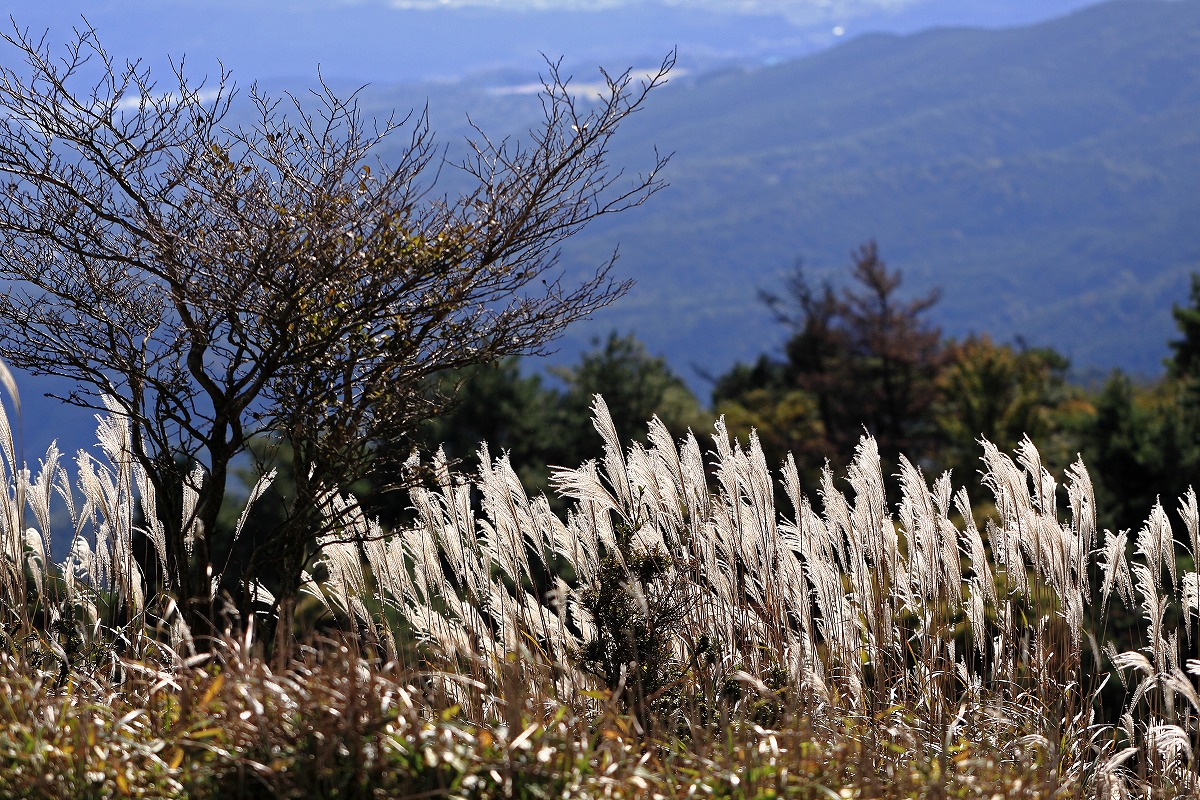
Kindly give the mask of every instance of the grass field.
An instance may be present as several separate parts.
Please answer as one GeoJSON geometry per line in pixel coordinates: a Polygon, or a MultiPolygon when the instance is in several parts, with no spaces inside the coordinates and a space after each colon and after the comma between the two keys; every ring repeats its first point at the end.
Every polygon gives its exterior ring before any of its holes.
{"type": "Polygon", "coordinates": [[[434,457],[433,482],[411,492],[412,524],[384,535],[349,498],[330,492],[328,512],[337,524],[308,573],[296,645],[268,655],[255,633],[263,619],[235,620],[215,642],[197,642],[168,599],[153,594],[132,553],[136,507],[153,508],[118,421],[101,422],[101,457],[79,454],[71,475],[52,451],[35,474],[18,470],[6,419],[0,429],[4,640],[0,655],[0,797],[812,797],[1173,797],[1197,795],[1200,575],[1192,566],[1200,541],[1200,513],[1194,493],[1152,510],[1139,532],[1102,530],[1083,463],[1068,464],[1057,481],[1028,440],[1011,456],[981,442],[986,498],[969,498],[948,475],[932,478],[903,460],[896,476],[884,475],[873,439],[863,438],[847,475],[826,474],[815,498],[803,496],[794,462],[771,471],[756,441],[732,442],[719,420],[711,438],[676,441],[654,420],[647,446],[624,446],[598,398],[594,420],[607,454],[601,461],[555,472],[554,486],[572,504],[564,517],[524,491],[505,457],[482,451],[479,471],[462,476],[434,457]],[[74,542],[66,562],[54,565],[47,554],[54,496],[70,510],[74,542]]]}

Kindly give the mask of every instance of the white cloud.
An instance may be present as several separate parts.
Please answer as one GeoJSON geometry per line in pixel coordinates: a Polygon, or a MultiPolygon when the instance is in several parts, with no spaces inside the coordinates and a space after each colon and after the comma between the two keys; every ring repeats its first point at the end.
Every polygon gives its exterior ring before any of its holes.
{"type": "MultiPolygon", "coordinates": [[[[152,107],[169,106],[179,102],[181,95],[177,93],[165,93],[154,96],[147,96],[135,95],[123,97],[116,105],[117,110],[124,111],[138,110],[145,102],[152,107]]],[[[194,100],[202,104],[209,104],[221,97],[222,91],[215,89],[205,89],[193,93],[194,100]]]]}
{"type": "MultiPolygon", "coordinates": [[[[692,9],[751,15],[780,15],[802,25],[844,21],[868,14],[901,10],[931,0],[285,0],[282,6],[291,10],[333,8],[349,6],[388,6],[400,10],[429,10],[449,8],[476,8],[519,11],[560,10],[602,11],[630,6],[654,4],[692,9]]],[[[230,4],[266,8],[279,7],[280,0],[187,0],[195,5],[230,4]]]]}
{"type": "MultiPolygon", "coordinates": [[[[571,93],[576,97],[585,98],[602,98],[606,96],[610,89],[609,85],[604,81],[584,82],[573,80],[570,84],[571,93]]],[[[486,93],[499,96],[506,95],[534,95],[542,93],[545,89],[542,82],[529,82],[529,83],[489,88],[486,93]]],[[[639,80],[648,81],[652,79],[659,73],[659,68],[631,69],[630,74],[635,82],[639,80]]],[[[670,72],[671,79],[676,79],[688,74],[688,69],[677,67],[670,72]]]]}

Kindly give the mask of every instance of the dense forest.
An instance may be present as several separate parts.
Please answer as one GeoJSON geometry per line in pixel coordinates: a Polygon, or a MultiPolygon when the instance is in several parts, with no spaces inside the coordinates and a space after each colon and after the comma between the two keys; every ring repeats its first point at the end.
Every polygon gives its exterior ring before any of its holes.
{"type": "Polygon", "coordinates": [[[421,434],[427,451],[440,446],[466,469],[473,468],[479,441],[507,454],[529,487],[547,489],[548,464],[567,465],[599,457],[601,444],[590,425],[592,395],[603,394],[620,435],[645,442],[647,420],[656,415],[677,438],[690,429],[701,435],[719,415],[742,441],[755,430],[770,464],[779,465],[789,451],[796,456],[805,488],[814,489],[827,458],[840,473],[864,432],[876,437],[887,474],[895,472],[901,452],[933,476],[950,469],[955,484],[979,489],[979,437],[1009,452],[1028,436],[1060,470],[1080,455],[1093,473],[1100,515],[1109,528],[1136,530],[1159,498],[1180,496],[1195,479],[1200,458],[1200,277],[1193,277],[1191,294],[1174,304],[1176,330],[1162,377],[1146,381],[1115,369],[1102,378],[1077,379],[1067,358],[1051,348],[996,340],[984,333],[954,340],[930,321],[939,290],[905,285],[872,241],[852,253],[844,276],[814,285],[799,265],[782,287],[763,287],[761,313],[774,319],[784,332],[783,352],[767,352],[720,375],[705,375],[713,391],[703,400],[690,391],[679,368],[651,353],[633,336],[613,332],[572,365],[537,374],[528,362],[509,360],[445,377],[441,390],[458,392],[449,413],[430,423],[421,434]]]}

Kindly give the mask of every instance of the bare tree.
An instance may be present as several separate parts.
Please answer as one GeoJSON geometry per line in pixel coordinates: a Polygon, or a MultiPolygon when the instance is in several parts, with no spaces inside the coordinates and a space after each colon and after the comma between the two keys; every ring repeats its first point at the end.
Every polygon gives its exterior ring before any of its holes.
{"type": "Polygon", "coordinates": [[[194,83],[178,63],[164,88],[137,62],[117,62],[103,49],[93,29],[84,26],[57,57],[45,41],[18,28],[3,37],[21,64],[0,67],[0,278],[11,284],[0,300],[0,356],[20,368],[73,381],[67,403],[116,412],[130,420],[133,454],[158,499],[154,525],[168,591],[180,600],[193,626],[211,618],[215,553],[209,552],[233,463],[258,436],[287,440],[299,486],[290,521],[267,538],[259,555],[282,565],[284,610],[319,542],[318,510],[324,493],[367,476],[378,454],[401,445],[416,421],[436,411],[425,388],[431,375],[508,355],[540,353],[568,324],[615,300],[629,285],[612,277],[612,258],[578,282],[567,281],[557,261],[560,244],[592,220],[637,206],[662,186],[659,171],[668,160],[656,152],[650,171],[629,177],[609,164],[609,144],[618,127],[667,76],[673,54],[646,80],[604,73],[607,88],[599,97],[576,98],[556,64],[550,64],[542,96],[544,118],[525,144],[477,135],[461,168],[471,186],[461,195],[436,192],[443,161],[424,115],[368,121],[353,95],[340,97],[323,84],[308,98],[270,97],[251,87],[243,104],[229,74],[194,83]],[[402,153],[383,163],[379,148],[403,136],[402,153]]]}

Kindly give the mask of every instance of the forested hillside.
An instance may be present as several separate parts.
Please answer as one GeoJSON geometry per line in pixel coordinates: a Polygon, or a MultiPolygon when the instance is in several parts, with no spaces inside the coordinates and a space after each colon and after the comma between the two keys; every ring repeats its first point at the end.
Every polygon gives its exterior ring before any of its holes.
{"type": "Polygon", "coordinates": [[[801,258],[816,276],[840,269],[853,245],[875,237],[914,285],[944,287],[936,318],[949,333],[986,332],[1003,341],[1017,335],[1058,348],[1077,366],[1118,366],[1141,373],[1158,373],[1171,326],[1169,304],[1186,292],[1187,274],[1200,264],[1200,203],[1194,191],[1200,172],[1200,3],[1120,0],[1033,27],[1000,31],[936,30],[906,37],[868,36],[794,63],[675,82],[632,126],[619,159],[628,164],[652,142],[676,153],[668,174],[673,187],[645,209],[573,243],[571,258],[591,262],[620,242],[623,270],[640,282],[634,294],[605,314],[597,327],[633,330],[679,366],[695,361],[717,371],[779,340],[754,298],[801,258]]]}

